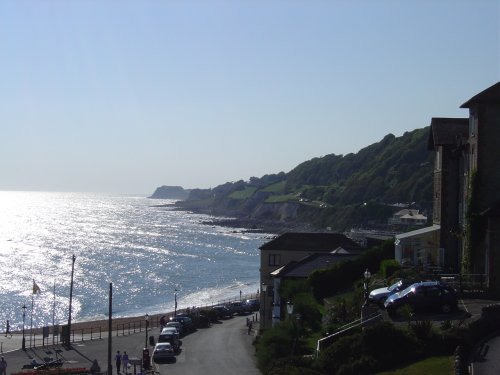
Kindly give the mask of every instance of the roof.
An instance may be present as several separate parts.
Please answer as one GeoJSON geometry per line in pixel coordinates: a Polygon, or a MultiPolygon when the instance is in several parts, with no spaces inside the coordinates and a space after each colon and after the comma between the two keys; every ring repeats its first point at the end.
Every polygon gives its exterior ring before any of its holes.
{"type": "Polygon", "coordinates": [[[331,265],[338,262],[354,258],[358,255],[352,254],[324,253],[316,253],[303,258],[296,262],[291,262],[271,273],[273,276],[282,278],[285,277],[301,277],[306,278],[315,270],[328,268],[331,265]]]}
{"type": "Polygon", "coordinates": [[[403,209],[393,214],[393,216],[399,216],[401,217],[407,215],[417,215],[419,214],[419,210],[417,209],[403,209]]]}
{"type": "Polygon", "coordinates": [[[500,105],[500,82],[499,82],[488,88],[476,95],[460,106],[460,108],[470,108],[475,105],[480,104],[485,104],[500,105]]]}
{"type": "Polygon", "coordinates": [[[395,236],[396,240],[406,238],[417,236],[423,234],[429,233],[440,229],[440,225],[432,225],[432,226],[404,233],[400,234],[399,234],[395,236]]]}
{"type": "Polygon", "coordinates": [[[468,139],[469,125],[469,118],[432,118],[431,123],[428,141],[428,149],[432,150],[439,145],[452,145],[457,144],[457,138],[464,139],[468,139]]]}
{"type": "Polygon", "coordinates": [[[270,241],[264,244],[260,248],[260,250],[298,251],[323,252],[330,252],[340,247],[341,247],[347,250],[360,250],[360,246],[355,242],[344,235],[339,233],[285,233],[270,241]]]}

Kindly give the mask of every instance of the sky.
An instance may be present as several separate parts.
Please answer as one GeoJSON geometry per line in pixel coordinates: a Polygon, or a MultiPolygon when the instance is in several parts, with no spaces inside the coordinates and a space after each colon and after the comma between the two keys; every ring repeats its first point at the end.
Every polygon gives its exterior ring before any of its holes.
{"type": "Polygon", "coordinates": [[[160,185],[179,185],[185,188],[211,188],[224,183],[288,171],[304,161],[330,154],[352,154],[392,133],[397,136],[429,125],[432,117],[468,117],[468,110],[459,108],[465,101],[500,80],[500,0],[230,0],[135,0],[5,0],[0,2],[0,190],[81,191],[150,195],[160,185]]]}

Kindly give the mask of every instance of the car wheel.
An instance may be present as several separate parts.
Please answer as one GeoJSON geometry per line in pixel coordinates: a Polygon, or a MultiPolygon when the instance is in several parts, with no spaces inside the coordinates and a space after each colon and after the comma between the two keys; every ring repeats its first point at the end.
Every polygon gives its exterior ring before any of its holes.
{"type": "Polygon", "coordinates": [[[442,306],[442,312],[446,314],[447,314],[451,313],[452,309],[452,306],[449,304],[445,304],[443,305],[442,306]]]}

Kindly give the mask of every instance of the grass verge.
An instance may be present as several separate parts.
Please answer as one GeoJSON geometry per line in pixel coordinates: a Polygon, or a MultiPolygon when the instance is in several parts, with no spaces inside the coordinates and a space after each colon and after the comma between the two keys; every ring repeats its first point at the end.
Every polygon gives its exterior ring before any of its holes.
{"type": "Polygon", "coordinates": [[[387,371],[376,374],[378,375],[420,375],[424,374],[429,375],[450,375],[454,373],[454,356],[441,356],[439,357],[431,357],[403,368],[391,371],[387,371]]]}

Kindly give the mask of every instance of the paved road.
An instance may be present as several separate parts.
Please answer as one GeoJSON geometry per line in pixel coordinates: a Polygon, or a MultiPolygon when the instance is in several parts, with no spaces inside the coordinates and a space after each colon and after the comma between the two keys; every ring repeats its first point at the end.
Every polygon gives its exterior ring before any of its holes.
{"type": "MultiPolygon", "coordinates": [[[[257,375],[261,373],[255,368],[253,341],[255,335],[247,335],[245,316],[223,321],[219,324],[214,324],[211,328],[201,329],[183,338],[183,350],[177,357],[177,362],[159,365],[160,374],[221,375],[232,375],[236,373],[246,375],[257,375]]],[[[29,349],[21,351],[21,336],[15,334],[13,338],[1,338],[2,345],[0,349],[8,364],[7,374],[18,372],[25,365],[30,363],[33,358],[42,363],[45,360],[60,358],[64,361],[64,367],[90,367],[95,358],[103,371],[107,371],[107,360],[108,342],[107,337],[99,340],[75,343],[70,351],[60,346],[43,347],[29,349]]],[[[126,351],[130,357],[140,357],[146,340],[145,332],[124,336],[112,336],[112,357],[117,350],[126,351]]],[[[160,331],[156,330],[152,333],[148,331],[148,335],[154,334],[156,339],[160,331]]],[[[112,365],[113,374],[117,374],[114,361],[112,365]]],[[[140,370],[139,365],[136,370],[140,370]]]]}
{"type": "Polygon", "coordinates": [[[251,375],[258,375],[261,373],[255,368],[254,351],[252,344],[254,336],[247,334],[246,323],[246,317],[236,317],[232,319],[225,320],[220,324],[214,324],[210,329],[201,329],[194,333],[183,338],[182,352],[178,355],[175,363],[168,363],[159,365],[158,370],[161,374],[178,375],[183,375],[187,374],[196,375],[215,375],[226,374],[251,375]]]}

